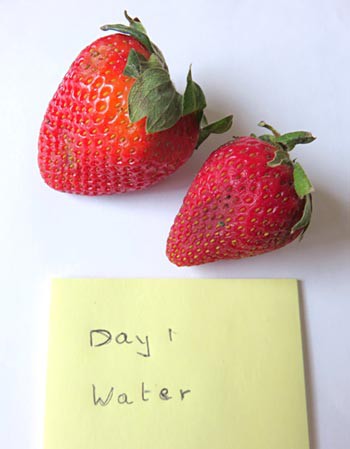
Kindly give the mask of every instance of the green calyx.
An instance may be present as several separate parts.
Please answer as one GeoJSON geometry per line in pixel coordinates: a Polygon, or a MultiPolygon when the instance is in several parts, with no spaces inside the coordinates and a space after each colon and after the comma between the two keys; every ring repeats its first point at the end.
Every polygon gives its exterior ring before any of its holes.
{"type": "Polygon", "coordinates": [[[259,136],[259,140],[263,140],[278,146],[283,150],[288,152],[294,149],[297,144],[305,144],[310,143],[316,139],[310,132],[300,131],[286,133],[282,135],[271,126],[263,121],[262,121],[257,125],[269,129],[273,134],[266,134],[259,136]]]}
{"type": "Polygon", "coordinates": [[[105,31],[114,31],[134,37],[150,52],[149,60],[133,49],[130,50],[123,74],[136,79],[129,93],[128,104],[129,116],[132,124],[146,117],[146,133],[153,133],[160,132],[173,127],[184,115],[195,114],[198,120],[200,131],[196,148],[212,133],[222,133],[228,131],[232,124],[232,115],[226,117],[209,125],[206,121],[204,114],[206,106],[205,96],[199,85],[193,81],[190,67],[187,77],[187,84],[183,95],[179,94],[171,80],[169,72],[163,55],[156,45],[150,40],[144,27],[138,18],[132,19],[125,10],[125,16],[129,22],[128,26],[120,24],[102,26],[101,29],[105,31]]]}
{"type": "Polygon", "coordinates": [[[292,160],[289,155],[289,152],[293,150],[297,144],[306,144],[315,140],[315,138],[311,133],[303,131],[299,131],[283,134],[282,135],[270,125],[262,121],[258,125],[269,130],[273,134],[264,134],[258,137],[261,140],[268,142],[276,147],[275,155],[273,160],[268,162],[268,166],[275,167],[285,163],[293,167],[293,173],[294,187],[297,194],[300,199],[305,199],[305,204],[302,217],[300,219],[292,228],[291,233],[301,230],[300,239],[310,224],[312,211],[312,198],[311,194],[314,190],[311,182],[299,162],[292,160]]]}

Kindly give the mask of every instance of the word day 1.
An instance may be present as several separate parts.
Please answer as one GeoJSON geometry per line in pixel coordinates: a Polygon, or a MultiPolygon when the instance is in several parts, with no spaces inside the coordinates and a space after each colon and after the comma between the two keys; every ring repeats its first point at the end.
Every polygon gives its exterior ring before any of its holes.
{"type": "MultiPolygon", "coordinates": [[[[136,353],[138,355],[146,358],[151,357],[150,339],[148,335],[143,336],[137,335],[131,337],[125,332],[119,332],[114,337],[109,330],[105,329],[94,329],[90,331],[90,347],[96,348],[104,346],[112,343],[113,342],[119,345],[136,345],[137,348],[136,353]]],[[[175,333],[170,327],[165,335],[168,341],[171,342],[173,341],[173,337],[175,333]]]]}
{"type": "MultiPolygon", "coordinates": [[[[138,397],[140,401],[144,403],[147,402],[156,395],[160,401],[169,401],[173,399],[177,399],[183,401],[188,394],[191,393],[191,389],[180,389],[174,394],[170,392],[168,388],[163,387],[152,394],[151,390],[147,389],[144,382],[141,382],[140,388],[140,392],[138,397]]],[[[96,386],[93,383],[92,390],[93,402],[95,406],[99,405],[103,407],[107,406],[110,402],[115,400],[118,404],[125,404],[130,405],[135,403],[134,398],[131,398],[127,393],[123,392],[117,392],[114,387],[110,387],[109,391],[103,397],[98,394],[96,386]]]]}

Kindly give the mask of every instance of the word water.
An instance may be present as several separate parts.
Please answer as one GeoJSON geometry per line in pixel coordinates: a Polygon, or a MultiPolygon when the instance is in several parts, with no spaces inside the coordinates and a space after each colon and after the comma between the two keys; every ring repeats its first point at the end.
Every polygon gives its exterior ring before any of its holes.
{"type": "MultiPolygon", "coordinates": [[[[100,406],[104,407],[111,403],[116,401],[119,404],[123,404],[130,405],[135,403],[134,398],[130,398],[126,392],[117,393],[114,387],[110,388],[108,393],[103,397],[98,395],[97,388],[93,383],[92,390],[93,402],[95,406],[100,406]]],[[[168,388],[164,387],[153,394],[153,399],[155,394],[158,398],[158,400],[164,401],[168,401],[173,399],[177,399],[183,401],[191,391],[190,389],[180,389],[174,394],[170,392],[168,388]]],[[[151,399],[152,395],[152,391],[147,389],[144,382],[142,382],[140,388],[140,395],[138,399],[139,402],[147,402],[151,399]]]]}

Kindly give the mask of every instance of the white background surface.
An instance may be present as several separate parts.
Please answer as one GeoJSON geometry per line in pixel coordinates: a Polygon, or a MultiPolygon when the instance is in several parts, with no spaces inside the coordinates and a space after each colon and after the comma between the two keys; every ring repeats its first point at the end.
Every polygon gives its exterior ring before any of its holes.
{"type": "Polygon", "coordinates": [[[1,204],[0,235],[1,272],[0,386],[0,447],[8,449],[38,449],[42,443],[50,277],[54,276],[121,277],[273,277],[296,277],[301,282],[312,449],[346,449],[350,447],[350,328],[349,245],[350,151],[349,147],[350,91],[349,85],[350,7],[348,0],[285,0],[279,1],[235,0],[162,2],[158,0],[134,1],[101,0],[47,1],[0,0],[1,90],[0,124],[1,128],[1,204]],[[97,198],[71,196],[53,191],[42,182],[36,164],[38,130],[47,104],[68,67],[82,48],[103,34],[99,29],[101,24],[122,21],[125,7],[132,15],[141,17],[151,37],[164,51],[176,86],[182,90],[189,63],[193,63],[193,76],[206,92],[211,120],[231,112],[236,116],[232,134],[210,138],[184,167],[162,183],[144,192],[97,198]],[[294,150],[315,185],[313,222],[303,241],[269,254],[240,261],[226,261],[199,267],[179,269],[168,262],[163,251],[169,228],[192,178],[209,153],[233,134],[257,132],[256,123],[263,118],[282,131],[311,130],[318,138],[313,144],[294,150]]]}

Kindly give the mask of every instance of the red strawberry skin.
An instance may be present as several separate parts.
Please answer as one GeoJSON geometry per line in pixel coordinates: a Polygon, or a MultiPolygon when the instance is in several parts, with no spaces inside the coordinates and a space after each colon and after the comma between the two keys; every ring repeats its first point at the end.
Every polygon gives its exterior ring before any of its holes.
{"type": "Polygon", "coordinates": [[[59,191],[88,195],[98,195],[127,192],[146,188],[159,181],[172,173],[188,160],[192,154],[198,140],[199,126],[194,114],[182,117],[172,128],[148,135],[145,129],[145,118],[135,123],[130,122],[128,114],[128,94],[135,80],[122,74],[131,48],[147,58],[150,54],[135,38],[119,34],[113,34],[97,40],[81,52],[71,66],[49,104],[40,130],[38,163],[42,177],[48,185],[59,191]]]}
{"type": "Polygon", "coordinates": [[[170,261],[179,266],[189,266],[202,264],[222,259],[237,259],[262,254],[282,247],[294,240],[302,230],[291,232],[293,226],[302,216],[306,199],[300,199],[295,190],[293,180],[293,169],[291,165],[283,164],[271,168],[266,164],[274,158],[276,147],[253,137],[242,137],[223,145],[211,154],[197,175],[187,193],[169,234],[167,245],[167,255],[170,261]]]}

